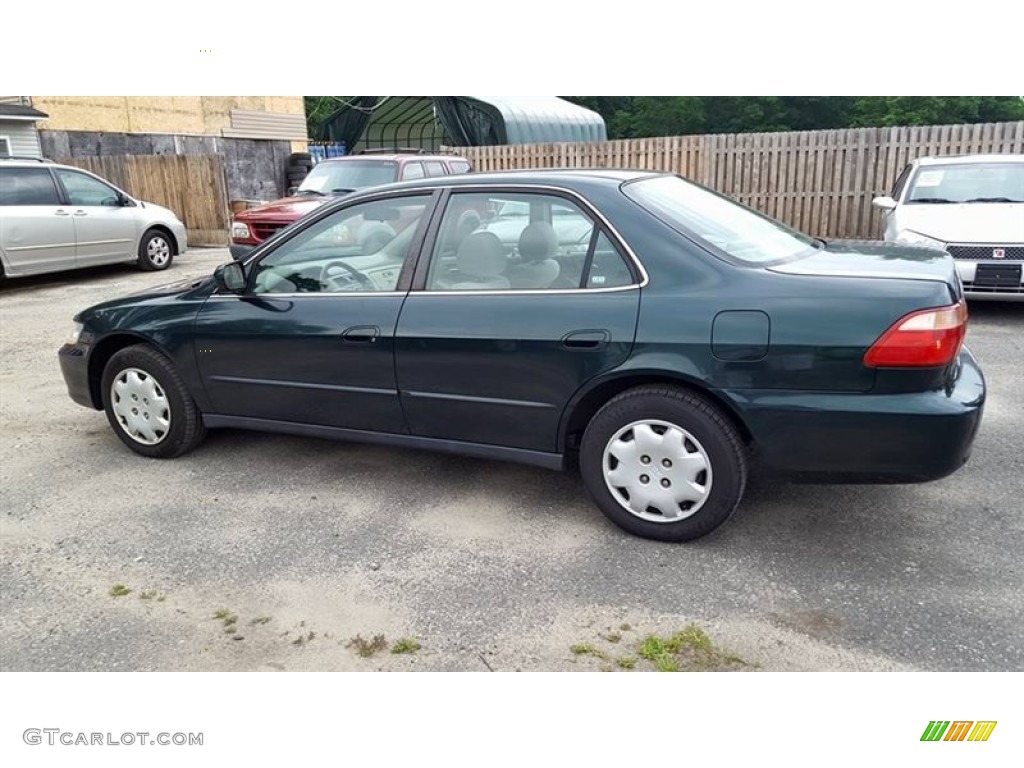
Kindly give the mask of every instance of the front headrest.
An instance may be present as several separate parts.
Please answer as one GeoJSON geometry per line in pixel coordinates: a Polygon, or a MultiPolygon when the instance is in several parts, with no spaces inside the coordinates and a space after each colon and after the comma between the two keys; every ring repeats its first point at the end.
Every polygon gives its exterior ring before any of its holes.
{"type": "Polygon", "coordinates": [[[500,275],[504,272],[507,262],[505,251],[500,240],[493,232],[481,231],[469,235],[459,246],[456,256],[457,267],[461,275],[478,278],[488,278],[500,275]]]}
{"type": "Polygon", "coordinates": [[[461,214],[456,225],[456,232],[459,237],[463,237],[467,236],[479,228],[481,224],[481,218],[478,212],[472,209],[468,209],[461,214]]]}
{"type": "Polygon", "coordinates": [[[537,221],[530,224],[522,231],[518,243],[518,252],[524,261],[538,261],[550,258],[554,255],[557,249],[557,237],[552,226],[546,222],[537,221]]]}

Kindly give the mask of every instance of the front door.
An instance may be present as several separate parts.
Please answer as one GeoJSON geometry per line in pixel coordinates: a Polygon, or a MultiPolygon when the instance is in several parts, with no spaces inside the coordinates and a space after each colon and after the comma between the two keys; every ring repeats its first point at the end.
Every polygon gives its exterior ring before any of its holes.
{"type": "Polygon", "coordinates": [[[560,418],[572,395],[589,379],[624,362],[632,349],[639,303],[638,276],[608,234],[571,198],[519,191],[454,192],[446,205],[429,260],[418,269],[416,286],[404,304],[398,326],[396,346],[397,381],[409,426],[414,435],[556,452],[560,418]]]}
{"type": "Polygon", "coordinates": [[[55,171],[66,192],[75,229],[77,245],[76,264],[81,267],[131,260],[136,257],[140,233],[136,219],[134,205],[122,205],[122,196],[116,189],[94,177],[75,170],[59,168],[55,171]]]}
{"type": "Polygon", "coordinates": [[[61,204],[58,189],[48,167],[4,167],[0,163],[0,247],[5,255],[9,273],[17,276],[75,268],[75,230],[69,207],[61,204]]]}
{"type": "Polygon", "coordinates": [[[195,351],[206,391],[216,414],[394,433],[406,432],[394,376],[394,329],[406,293],[400,279],[431,209],[430,194],[388,197],[355,204],[321,217],[248,266],[249,290],[242,295],[215,294],[207,300],[197,318],[195,351]]]}

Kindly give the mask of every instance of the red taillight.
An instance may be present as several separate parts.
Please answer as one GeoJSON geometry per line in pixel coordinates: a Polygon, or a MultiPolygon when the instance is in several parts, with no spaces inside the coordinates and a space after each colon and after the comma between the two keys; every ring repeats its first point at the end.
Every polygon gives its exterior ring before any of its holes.
{"type": "Polygon", "coordinates": [[[913,312],[901,318],[883,334],[868,350],[863,359],[864,365],[870,367],[939,367],[949,364],[958,353],[963,342],[967,325],[967,305],[962,299],[956,305],[913,312]]]}

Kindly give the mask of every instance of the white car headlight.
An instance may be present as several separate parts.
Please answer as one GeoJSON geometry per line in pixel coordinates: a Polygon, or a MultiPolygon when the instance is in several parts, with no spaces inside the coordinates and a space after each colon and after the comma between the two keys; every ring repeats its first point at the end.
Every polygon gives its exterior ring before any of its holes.
{"type": "Polygon", "coordinates": [[[944,250],[946,247],[946,243],[911,230],[901,230],[896,237],[896,242],[912,245],[930,247],[944,250]]]}
{"type": "Polygon", "coordinates": [[[231,237],[237,239],[249,239],[251,236],[249,228],[245,223],[239,222],[233,222],[231,228],[231,237]]]}
{"type": "Polygon", "coordinates": [[[83,328],[83,324],[77,321],[73,323],[73,328],[66,340],[68,344],[73,345],[77,344],[83,328]]]}

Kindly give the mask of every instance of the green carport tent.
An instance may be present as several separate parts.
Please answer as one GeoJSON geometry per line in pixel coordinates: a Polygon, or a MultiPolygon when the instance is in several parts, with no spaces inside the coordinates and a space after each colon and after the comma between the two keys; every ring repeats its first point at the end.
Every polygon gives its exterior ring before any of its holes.
{"type": "Polygon", "coordinates": [[[608,138],[604,121],[597,113],[556,97],[489,97],[476,96],[432,97],[398,96],[386,97],[362,96],[358,97],[341,97],[345,104],[326,119],[316,139],[323,141],[344,142],[349,151],[400,147],[435,150],[442,146],[476,146],[546,142],[602,141],[608,138]]]}

